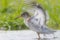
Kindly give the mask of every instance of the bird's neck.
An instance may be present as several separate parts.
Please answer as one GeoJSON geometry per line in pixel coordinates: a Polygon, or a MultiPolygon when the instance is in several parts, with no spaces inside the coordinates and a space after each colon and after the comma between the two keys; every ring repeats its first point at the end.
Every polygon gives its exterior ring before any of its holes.
{"type": "Polygon", "coordinates": [[[24,19],[25,21],[29,21],[30,17],[24,19]]]}

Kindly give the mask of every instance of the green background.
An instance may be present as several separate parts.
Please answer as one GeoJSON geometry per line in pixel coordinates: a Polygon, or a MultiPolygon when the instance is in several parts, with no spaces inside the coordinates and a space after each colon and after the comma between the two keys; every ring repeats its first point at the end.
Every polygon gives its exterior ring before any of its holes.
{"type": "MultiPolygon", "coordinates": [[[[16,17],[20,15],[23,11],[23,7],[29,8],[28,7],[28,5],[26,5],[27,4],[33,2],[34,0],[30,1],[31,2],[26,2],[26,3],[25,5],[25,2],[24,0],[0,0],[0,29],[9,30],[17,30],[28,29],[25,25],[22,18],[18,19],[15,19],[16,17]]],[[[48,26],[49,27],[54,29],[58,29],[59,31],[60,27],[60,0],[35,0],[37,3],[40,3],[44,8],[45,9],[47,10],[50,17],[50,18],[47,24],[48,26]]]]}

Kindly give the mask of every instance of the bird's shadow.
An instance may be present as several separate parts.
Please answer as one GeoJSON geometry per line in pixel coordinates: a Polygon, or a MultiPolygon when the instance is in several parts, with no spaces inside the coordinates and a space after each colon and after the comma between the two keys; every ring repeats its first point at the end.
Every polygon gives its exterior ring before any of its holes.
{"type": "Polygon", "coordinates": [[[33,40],[53,40],[58,39],[58,37],[56,38],[36,38],[33,40]]]}

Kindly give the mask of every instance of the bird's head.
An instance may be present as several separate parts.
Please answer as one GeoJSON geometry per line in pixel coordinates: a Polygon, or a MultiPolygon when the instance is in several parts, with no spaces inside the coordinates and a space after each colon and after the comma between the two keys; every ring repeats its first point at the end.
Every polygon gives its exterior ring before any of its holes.
{"type": "Polygon", "coordinates": [[[18,18],[23,17],[21,18],[26,19],[30,17],[29,13],[28,12],[24,12],[19,16],[15,18],[18,18]]]}
{"type": "Polygon", "coordinates": [[[21,15],[21,17],[25,19],[30,17],[29,13],[27,12],[23,12],[21,15]]]}

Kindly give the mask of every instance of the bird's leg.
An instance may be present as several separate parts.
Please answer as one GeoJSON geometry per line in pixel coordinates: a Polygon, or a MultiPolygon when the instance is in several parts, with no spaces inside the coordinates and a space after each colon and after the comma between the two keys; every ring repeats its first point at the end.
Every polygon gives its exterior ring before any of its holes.
{"type": "Polygon", "coordinates": [[[37,32],[39,38],[37,39],[40,39],[40,33],[37,32]]]}

